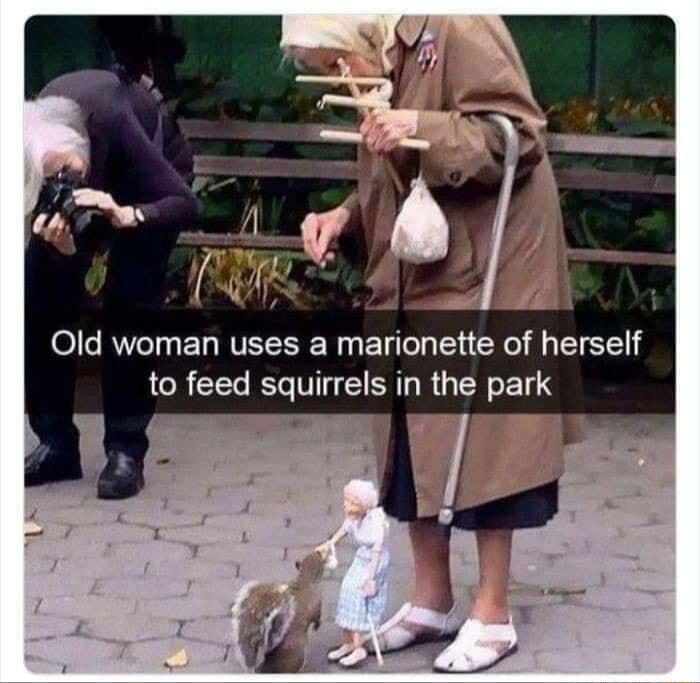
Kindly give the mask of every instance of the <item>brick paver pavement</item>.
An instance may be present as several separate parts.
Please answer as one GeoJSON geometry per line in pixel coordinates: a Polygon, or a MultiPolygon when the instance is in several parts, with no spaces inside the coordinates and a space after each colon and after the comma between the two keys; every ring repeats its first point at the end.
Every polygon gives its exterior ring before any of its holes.
{"type": "MultiPolygon", "coordinates": [[[[146,470],[147,487],[138,498],[122,501],[97,501],[94,482],[102,465],[100,416],[82,416],[84,480],[27,489],[25,517],[43,525],[43,535],[29,539],[25,550],[26,664],[33,672],[163,673],[165,659],[183,646],[191,660],[185,672],[237,672],[230,649],[228,612],[234,593],[247,579],[286,579],[292,575],[294,559],[340,524],[341,485],[352,476],[374,476],[366,416],[160,416],[151,428],[152,447],[146,470]]],[[[569,450],[561,492],[561,512],[546,528],[516,533],[512,597],[521,650],[496,668],[496,672],[666,672],[674,663],[674,420],[668,416],[598,416],[591,418],[588,441],[569,450]]],[[[324,583],[324,624],[313,637],[307,671],[329,671],[324,654],[338,636],[332,617],[342,570],[350,549],[341,550],[341,568],[324,583]]],[[[406,599],[412,576],[405,528],[394,523],[391,533],[392,567],[390,610],[406,599]]],[[[452,561],[456,588],[463,597],[476,576],[473,538],[456,531],[452,561]]],[[[386,657],[386,672],[428,671],[441,645],[430,644],[386,657]]],[[[373,659],[364,670],[377,668],[373,659]]]]}

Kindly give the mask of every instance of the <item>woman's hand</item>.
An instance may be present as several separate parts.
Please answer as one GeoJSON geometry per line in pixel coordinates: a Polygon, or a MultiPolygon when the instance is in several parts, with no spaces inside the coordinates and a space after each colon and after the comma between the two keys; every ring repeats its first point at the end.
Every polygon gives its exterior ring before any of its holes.
{"type": "Polygon", "coordinates": [[[130,206],[121,206],[116,203],[112,196],[108,193],[88,188],[80,188],[74,192],[75,203],[79,206],[87,208],[95,209],[104,215],[115,228],[120,229],[137,227],[138,223],[134,207],[130,206]]]}
{"type": "Polygon", "coordinates": [[[76,253],[76,249],[73,237],[68,222],[60,213],[56,213],[50,218],[48,214],[42,213],[36,217],[32,227],[33,233],[39,236],[53,246],[61,253],[68,256],[72,256],[76,253]]]}
{"type": "Polygon", "coordinates": [[[301,231],[305,252],[316,264],[320,265],[326,260],[330,243],[340,235],[350,216],[350,212],[343,205],[323,213],[309,213],[302,222],[301,231]]]}
{"type": "Polygon", "coordinates": [[[417,110],[401,110],[379,109],[371,112],[363,118],[360,128],[360,132],[368,149],[375,153],[382,153],[390,151],[397,147],[399,142],[402,138],[414,136],[417,132],[418,114],[417,110]]]}
{"type": "Polygon", "coordinates": [[[367,579],[363,584],[361,589],[364,596],[370,598],[374,596],[377,592],[377,588],[376,583],[373,579],[367,579]]]}

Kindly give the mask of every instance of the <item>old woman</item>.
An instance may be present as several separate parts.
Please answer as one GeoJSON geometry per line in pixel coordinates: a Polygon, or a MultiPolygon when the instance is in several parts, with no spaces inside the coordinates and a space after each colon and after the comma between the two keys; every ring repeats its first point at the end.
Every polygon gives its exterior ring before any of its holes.
{"type": "MultiPolygon", "coordinates": [[[[364,143],[358,149],[359,189],[340,207],[325,213],[308,215],[301,226],[308,256],[320,263],[340,233],[358,232],[367,249],[366,282],[372,293],[367,308],[392,311],[420,309],[470,311],[478,307],[498,189],[502,176],[503,144],[495,128],[481,116],[486,112],[499,112],[514,121],[519,137],[519,165],[491,308],[509,310],[558,310],[571,308],[563,231],[557,191],[545,148],[546,119],[533,96],[519,54],[502,20],[494,16],[299,15],[283,19],[282,48],[294,62],[322,74],[339,74],[339,66],[348,65],[354,76],[387,76],[392,82],[391,108],[363,115],[360,126],[364,143]],[[448,255],[439,262],[421,265],[400,263],[389,248],[393,225],[403,198],[386,170],[388,156],[407,188],[420,170],[451,226],[448,255]],[[419,153],[398,148],[399,139],[413,136],[429,140],[430,150],[419,153]]],[[[457,636],[433,663],[438,671],[471,672],[491,666],[516,650],[517,638],[507,597],[513,530],[544,525],[557,513],[557,486],[563,471],[563,445],[581,437],[577,417],[559,414],[474,414],[458,491],[454,526],[476,532],[480,580],[464,625],[451,589],[449,557],[450,538],[436,522],[459,416],[412,414],[396,399],[392,415],[376,416],[374,432],[382,505],[389,515],[408,522],[416,577],[412,596],[381,629],[380,646],[390,652],[419,642],[457,636]]]]}

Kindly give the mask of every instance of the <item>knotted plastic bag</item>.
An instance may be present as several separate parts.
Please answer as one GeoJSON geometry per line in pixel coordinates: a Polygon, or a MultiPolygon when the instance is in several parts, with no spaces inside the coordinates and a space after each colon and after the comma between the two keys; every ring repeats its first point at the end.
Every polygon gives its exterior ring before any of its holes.
{"type": "Polygon", "coordinates": [[[412,183],[411,192],[404,202],[395,222],[391,240],[391,252],[399,259],[408,263],[421,264],[439,261],[447,255],[449,240],[449,227],[443,212],[433,197],[422,176],[420,174],[412,183]]]}

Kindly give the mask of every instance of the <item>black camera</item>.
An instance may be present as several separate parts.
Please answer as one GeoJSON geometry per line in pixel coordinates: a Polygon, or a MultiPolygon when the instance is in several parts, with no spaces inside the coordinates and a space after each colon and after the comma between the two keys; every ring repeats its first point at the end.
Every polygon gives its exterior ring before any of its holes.
{"type": "Polygon", "coordinates": [[[86,186],[81,176],[77,174],[64,169],[53,175],[46,178],[42,184],[34,215],[45,214],[50,217],[58,212],[68,223],[77,247],[79,241],[83,241],[88,227],[91,223],[95,213],[94,211],[77,205],[74,196],[75,190],[86,186]]]}

